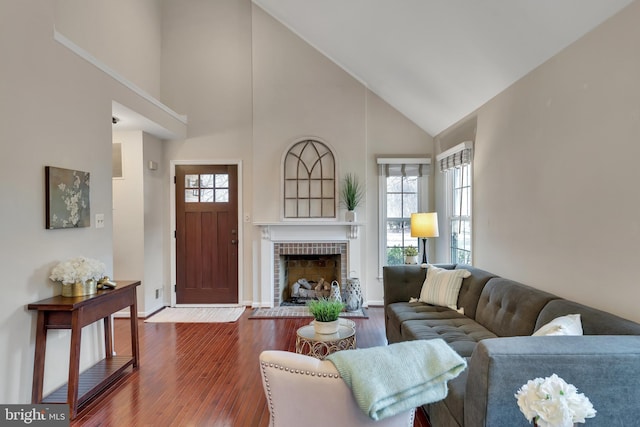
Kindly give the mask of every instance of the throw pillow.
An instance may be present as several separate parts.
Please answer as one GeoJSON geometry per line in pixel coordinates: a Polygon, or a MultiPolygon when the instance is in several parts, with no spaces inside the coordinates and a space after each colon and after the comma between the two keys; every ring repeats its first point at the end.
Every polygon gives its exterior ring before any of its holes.
{"type": "Polygon", "coordinates": [[[454,310],[458,310],[457,303],[458,297],[463,278],[469,277],[472,274],[467,270],[462,269],[452,270],[442,269],[429,264],[427,272],[426,278],[421,291],[419,301],[434,305],[448,307],[454,310]]]}
{"type": "Polygon", "coordinates": [[[583,330],[582,328],[580,314],[571,314],[565,316],[559,317],[544,325],[533,334],[533,336],[546,336],[569,335],[583,335],[583,330]]]}

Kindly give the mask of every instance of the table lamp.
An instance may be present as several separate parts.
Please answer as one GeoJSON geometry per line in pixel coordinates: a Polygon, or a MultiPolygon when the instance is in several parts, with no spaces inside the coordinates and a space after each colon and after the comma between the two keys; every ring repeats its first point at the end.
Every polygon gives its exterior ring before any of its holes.
{"type": "Polygon", "coordinates": [[[414,237],[421,238],[423,242],[423,248],[422,267],[426,267],[427,263],[427,238],[435,237],[439,237],[438,225],[437,212],[431,212],[427,213],[415,213],[411,214],[411,224],[410,222],[411,236],[414,237]]]}

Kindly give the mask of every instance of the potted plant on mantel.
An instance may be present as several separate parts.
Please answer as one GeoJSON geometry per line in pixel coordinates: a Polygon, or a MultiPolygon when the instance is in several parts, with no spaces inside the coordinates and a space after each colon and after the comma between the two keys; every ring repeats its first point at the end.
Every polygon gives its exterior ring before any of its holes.
{"type": "Polygon", "coordinates": [[[405,257],[405,264],[417,264],[418,262],[418,251],[416,247],[410,245],[410,246],[406,247],[404,251],[405,257]]]}
{"type": "Polygon", "coordinates": [[[349,173],[345,175],[342,185],[341,192],[342,200],[347,209],[345,216],[346,221],[355,223],[356,219],[355,209],[362,201],[364,197],[364,190],[357,178],[354,174],[349,173]]]}
{"type": "Polygon", "coordinates": [[[313,323],[315,332],[319,334],[332,334],[337,333],[339,326],[339,316],[346,306],[342,302],[337,300],[324,298],[320,298],[315,300],[311,300],[307,302],[308,308],[315,320],[313,323]]]}

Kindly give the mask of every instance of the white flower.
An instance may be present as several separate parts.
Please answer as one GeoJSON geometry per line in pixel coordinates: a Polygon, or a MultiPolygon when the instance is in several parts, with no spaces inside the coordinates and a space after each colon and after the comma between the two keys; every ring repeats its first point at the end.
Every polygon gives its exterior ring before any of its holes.
{"type": "Polygon", "coordinates": [[[563,379],[554,374],[546,378],[538,378],[529,381],[519,389],[515,396],[521,411],[530,423],[534,419],[539,427],[571,427],[575,423],[584,423],[586,418],[591,418],[595,416],[596,412],[588,398],[581,393],[577,393],[577,388],[571,384],[567,384],[563,379]]]}
{"type": "Polygon", "coordinates": [[[104,276],[106,269],[105,265],[101,261],[83,257],[77,257],[66,261],[62,262],[52,269],[50,279],[54,281],[58,281],[64,284],[71,284],[79,282],[84,282],[90,279],[98,280],[104,276]]]}

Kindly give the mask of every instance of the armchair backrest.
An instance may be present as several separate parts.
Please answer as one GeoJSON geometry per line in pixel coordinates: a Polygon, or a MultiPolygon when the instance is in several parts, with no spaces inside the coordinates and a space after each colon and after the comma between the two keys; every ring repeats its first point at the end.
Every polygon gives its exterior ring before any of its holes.
{"type": "Polygon", "coordinates": [[[388,427],[395,426],[414,427],[414,410],[408,411],[379,421],[375,421],[362,412],[355,400],[350,389],[342,379],[332,362],[319,360],[313,357],[285,351],[270,350],[260,353],[260,367],[263,386],[270,414],[270,427],[287,427],[301,425],[308,427],[325,427],[329,424],[333,427],[371,426],[388,427]]]}

